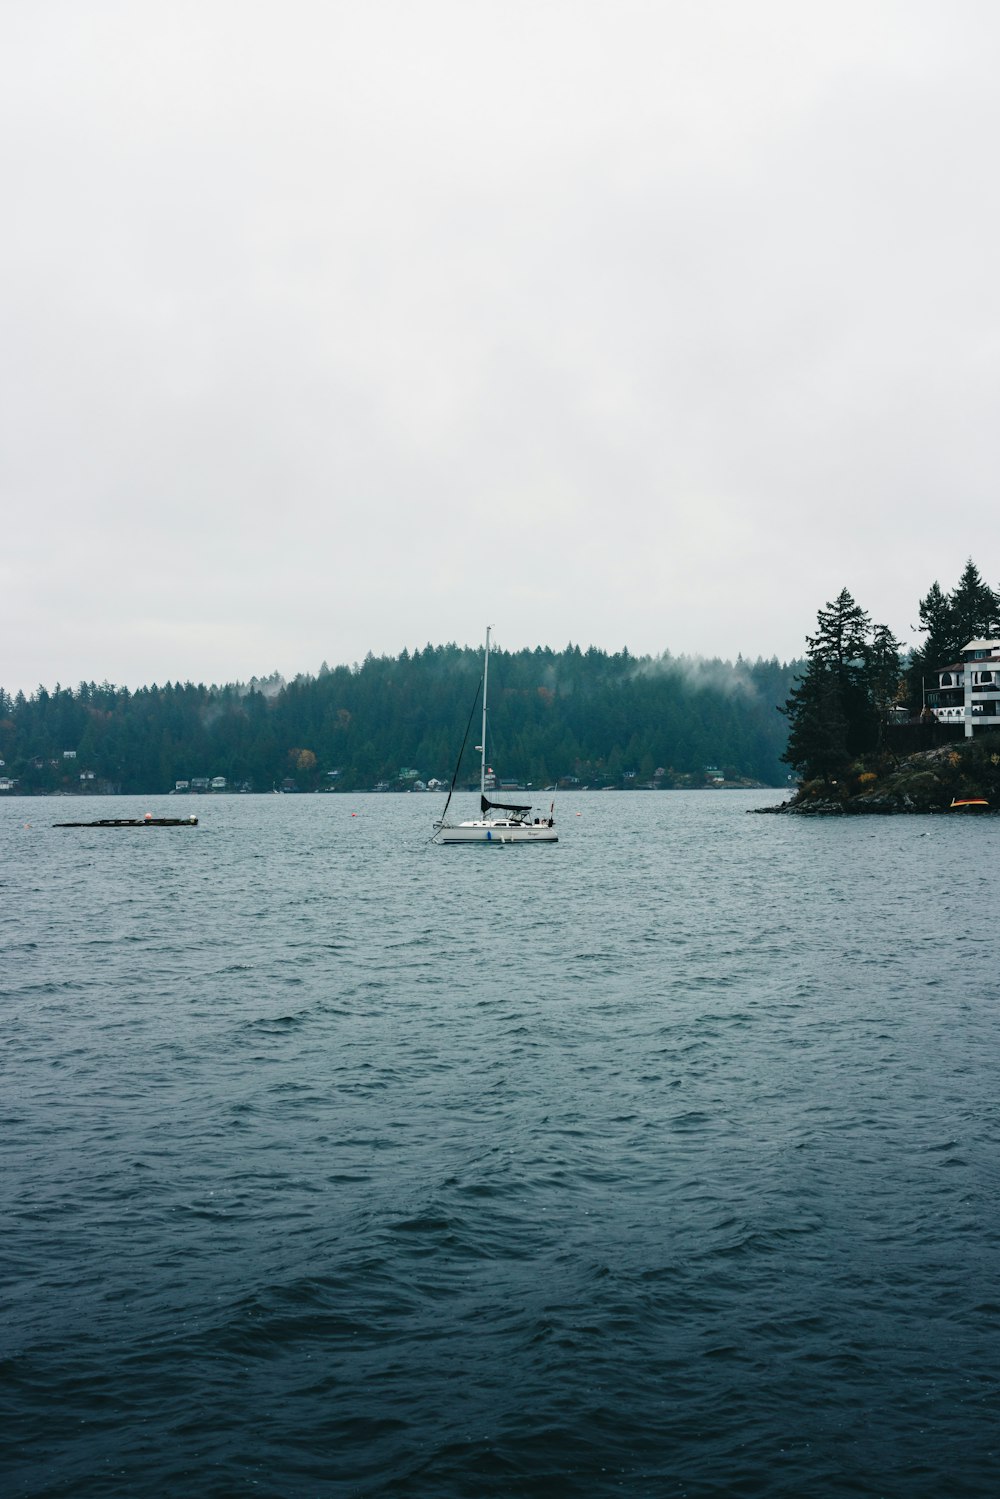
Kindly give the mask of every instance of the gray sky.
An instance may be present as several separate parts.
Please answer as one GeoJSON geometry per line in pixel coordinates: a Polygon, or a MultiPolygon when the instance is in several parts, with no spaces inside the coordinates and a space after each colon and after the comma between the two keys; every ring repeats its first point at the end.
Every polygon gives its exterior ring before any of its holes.
{"type": "Polygon", "coordinates": [[[1000,582],[998,506],[1000,6],[968,0],[732,0],[169,0],[0,0],[0,682],[12,689],[79,681],[230,680],[454,640],[477,643],[490,620],[500,642],[723,655],[798,655],[818,607],[844,587],[905,638],[932,579],[952,587],[970,553],[994,587],[1000,582]]]}

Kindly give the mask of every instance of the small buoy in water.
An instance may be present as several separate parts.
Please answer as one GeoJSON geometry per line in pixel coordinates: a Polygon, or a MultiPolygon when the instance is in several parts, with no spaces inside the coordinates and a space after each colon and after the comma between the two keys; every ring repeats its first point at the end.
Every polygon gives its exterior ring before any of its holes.
{"type": "Polygon", "coordinates": [[[143,816],[145,816],[145,820],[151,820],[153,815],[149,812],[148,812],[143,816]]]}
{"type": "Polygon", "coordinates": [[[352,812],[351,815],[352,817],[356,817],[357,815],[357,813],[356,812],[352,812]]]}

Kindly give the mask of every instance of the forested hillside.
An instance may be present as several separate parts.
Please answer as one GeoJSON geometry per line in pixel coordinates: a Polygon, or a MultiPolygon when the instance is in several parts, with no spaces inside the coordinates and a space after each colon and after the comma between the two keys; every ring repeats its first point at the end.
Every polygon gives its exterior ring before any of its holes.
{"type": "MultiPolygon", "coordinates": [[[[450,780],[483,669],[480,651],[451,644],[330,669],[286,683],[279,678],[222,687],[186,684],[151,685],[133,692],[107,684],[37,690],[30,698],[0,691],[0,777],[15,781],[17,792],[116,790],[147,793],[169,791],[180,778],[225,777],[229,789],[402,789],[417,780],[450,780]]],[[[539,648],[491,655],[489,757],[498,777],[537,787],[561,783],[604,786],[704,784],[709,765],[728,778],[783,784],[787,723],[775,707],[785,701],[801,663],[694,661],[669,657],[643,658],[571,646],[560,652],[539,648]]],[[[476,719],[459,784],[472,784],[478,776],[476,719]]]]}

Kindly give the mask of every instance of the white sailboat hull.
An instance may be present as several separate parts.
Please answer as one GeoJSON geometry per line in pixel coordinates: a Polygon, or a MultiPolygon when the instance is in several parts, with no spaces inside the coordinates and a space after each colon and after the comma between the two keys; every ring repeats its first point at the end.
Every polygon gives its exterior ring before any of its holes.
{"type": "Polygon", "coordinates": [[[480,819],[440,827],[435,836],[435,841],[442,844],[457,844],[476,843],[504,845],[514,843],[558,843],[558,836],[554,828],[545,823],[534,824],[513,820],[484,820],[480,819]]]}
{"type": "Polygon", "coordinates": [[[490,626],[486,630],[482,685],[482,729],[481,744],[476,747],[480,752],[480,817],[452,824],[446,821],[461,761],[461,751],[441,821],[435,824],[434,842],[441,844],[482,844],[503,846],[515,843],[558,843],[558,837],[553,826],[552,807],[548,819],[539,817],[531,821],[531,806],[521,803],[509,805],[487,801],[486,792],[487,777],[486,756],[487,728],[487,697],[490,648],[490,626]],[[487,813],[508,813],[508,816],[486,816],[487,813]]]}

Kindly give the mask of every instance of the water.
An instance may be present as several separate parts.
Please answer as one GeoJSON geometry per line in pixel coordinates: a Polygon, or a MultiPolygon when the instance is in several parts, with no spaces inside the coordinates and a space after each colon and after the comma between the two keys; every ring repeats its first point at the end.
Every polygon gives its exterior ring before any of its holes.
{"type": "Polygon", "coordinates": [[[176,813],[178,800],[0,802],[0,1263],[0,1470],[12,1495],[427,1496],[993,1495],[999,1488],[1000,1319],[998,977],[991,907],[1000,824],[992,819],[795,820],[744,815],[772,792],[560,796],[558,847],[436,849],[425,842],[437,803],[424,797],[203,798],[198,830],[52,830],[62,817],[176,813]]]}

